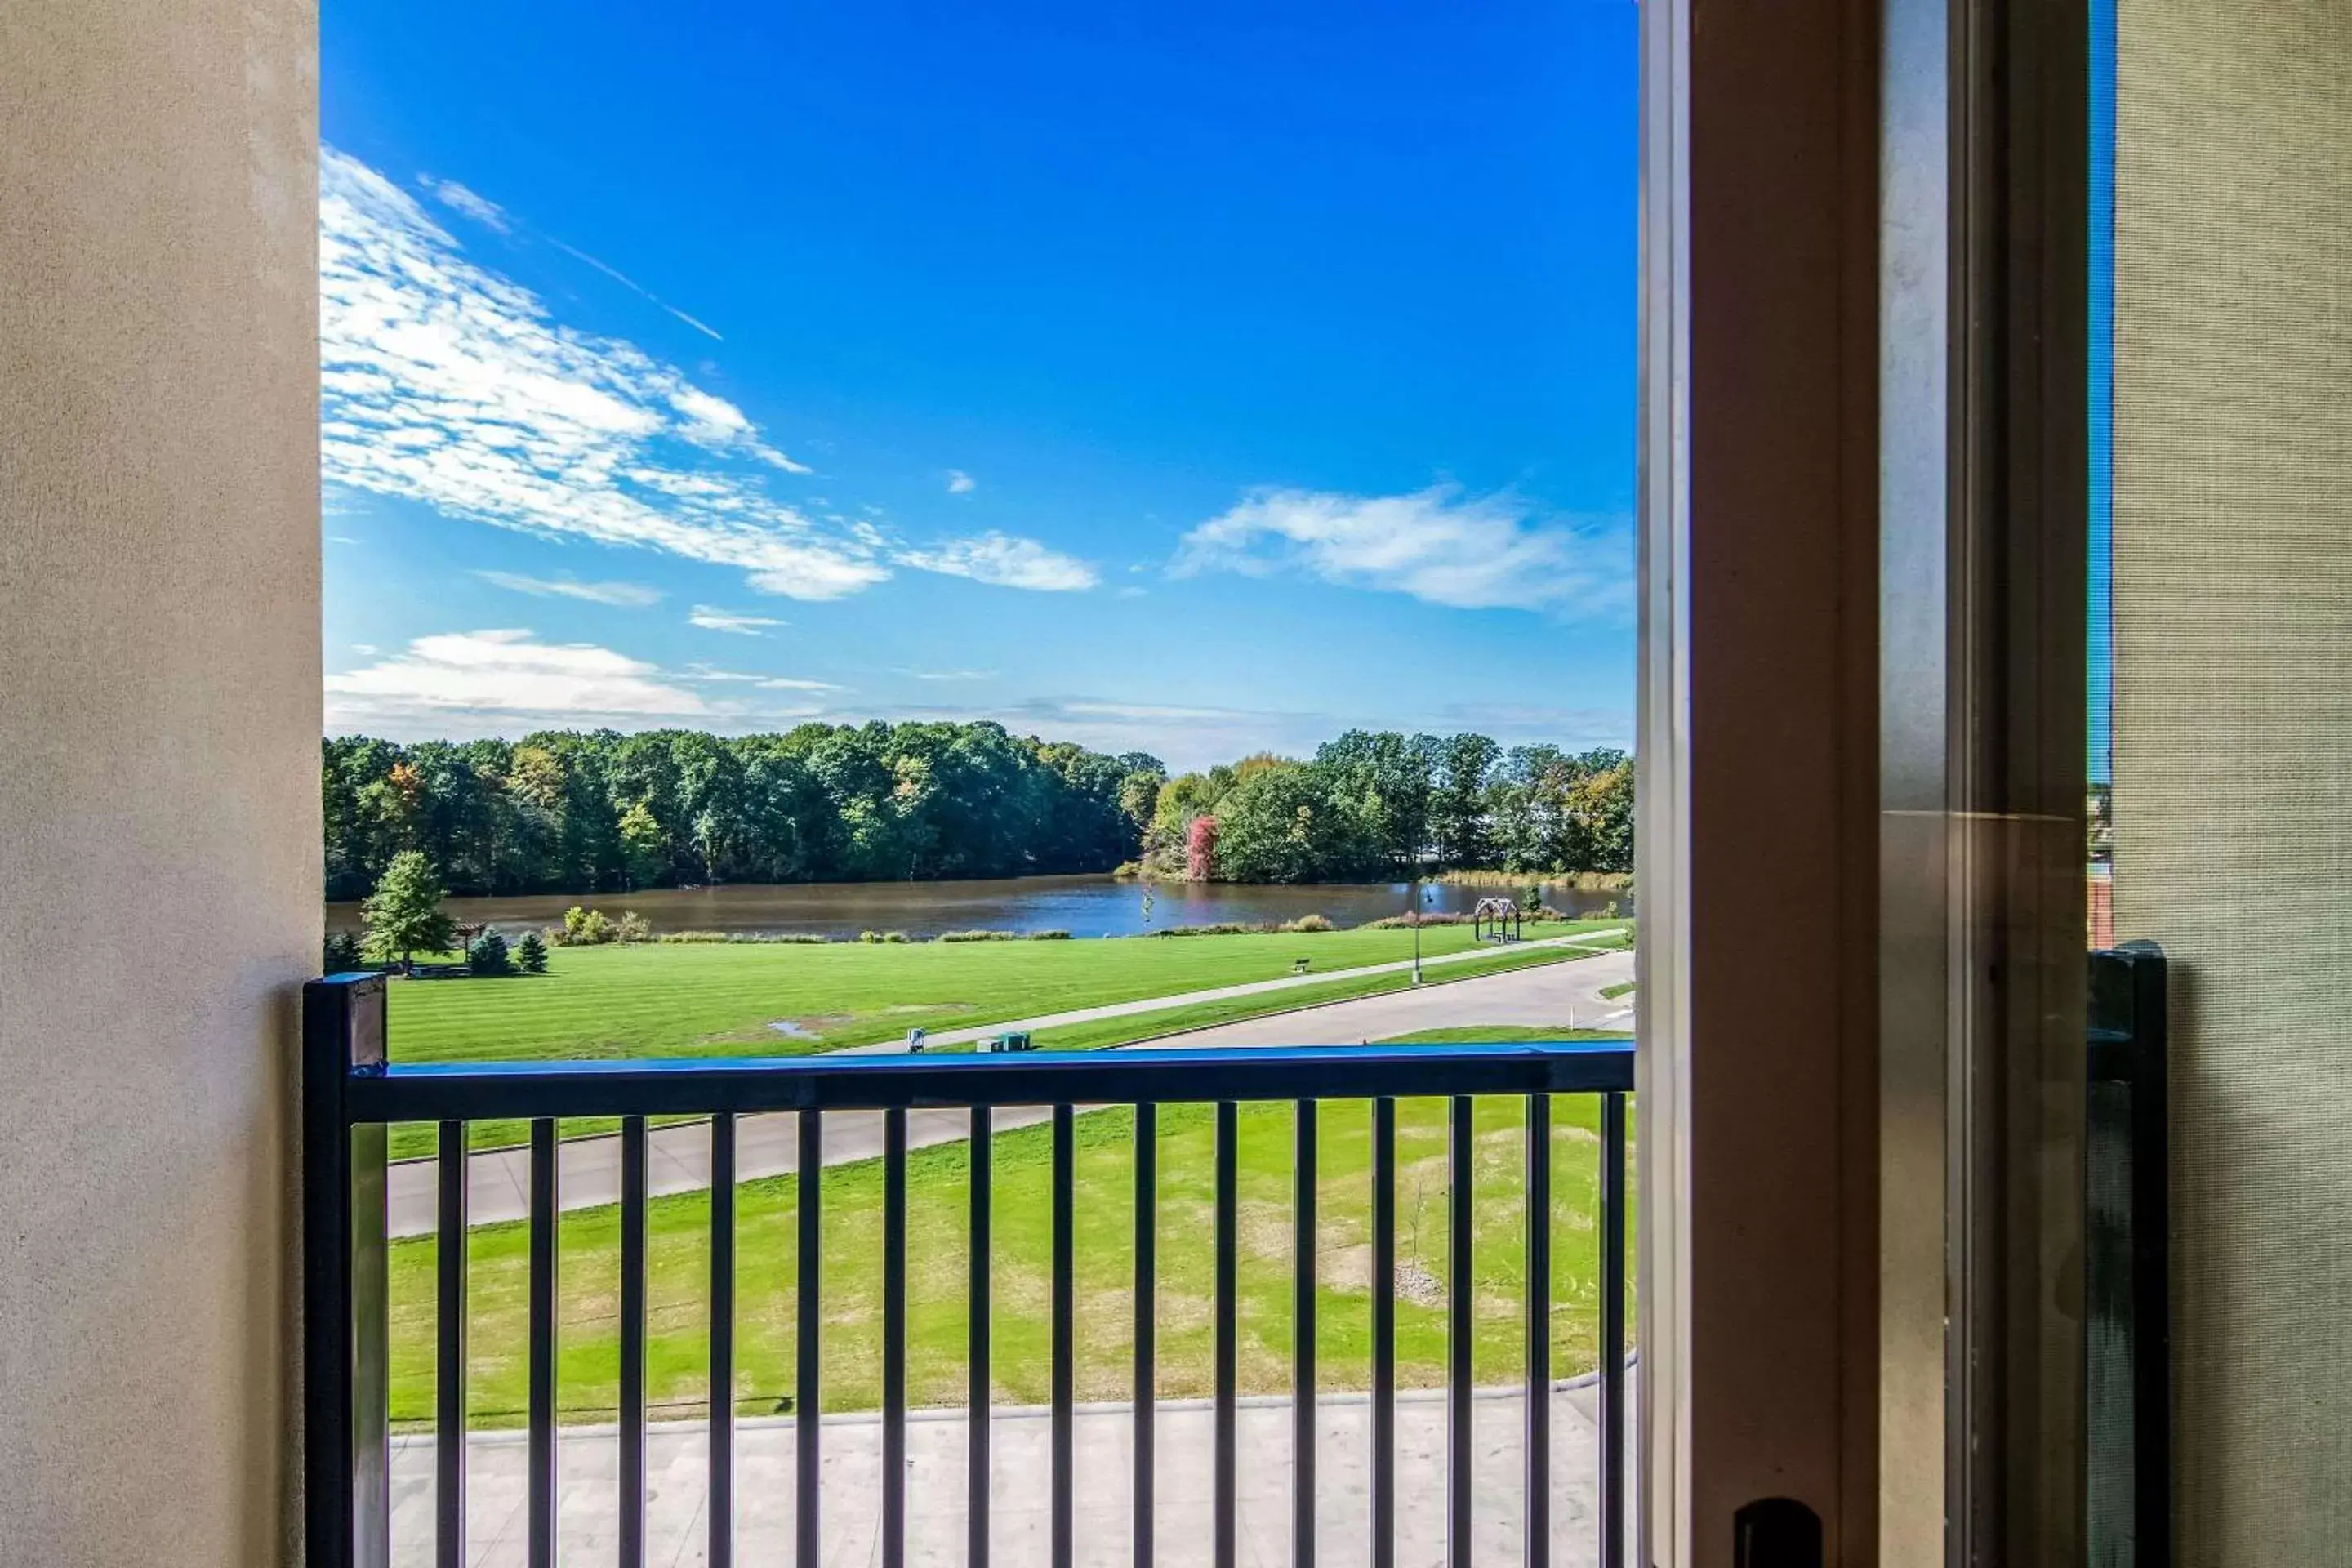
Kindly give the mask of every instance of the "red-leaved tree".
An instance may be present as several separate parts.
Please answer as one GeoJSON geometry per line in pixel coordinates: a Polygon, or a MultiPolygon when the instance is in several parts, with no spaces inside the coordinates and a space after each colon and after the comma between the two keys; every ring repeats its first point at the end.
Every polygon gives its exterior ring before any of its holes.
{"type": "Polygon", "coordinates": [[[1192,819],[1188,834],[1186,870],[1187,880],[1201,882],[1213,879],[1218,821],[1213,816],[1204,814],[1192,819]]]}

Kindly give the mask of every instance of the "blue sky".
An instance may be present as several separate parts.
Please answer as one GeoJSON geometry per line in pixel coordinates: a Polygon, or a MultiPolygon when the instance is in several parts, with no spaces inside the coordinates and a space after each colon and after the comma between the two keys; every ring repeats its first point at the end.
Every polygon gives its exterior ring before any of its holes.
{"type": "Polygon", "coordinates": [[[1635,304],[1634,7],[1624,0],[1477,6],[705,5],[529,7],[339,0],[323,10],[322,323],[328,727],[410,737],[519,732],[545,723],[778,728],[807,719],[967,715],[1190,765],[1264,747],[1297,752],[1347,725],[1483,729],[1506,740],[1623,744],[1631,739],[1635,304]]]}

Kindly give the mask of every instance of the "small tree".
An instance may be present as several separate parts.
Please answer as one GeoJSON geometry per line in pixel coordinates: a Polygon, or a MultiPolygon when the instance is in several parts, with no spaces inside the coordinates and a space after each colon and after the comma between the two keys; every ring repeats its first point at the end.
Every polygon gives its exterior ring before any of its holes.
{"type": "Polygon", "coordinates": [[[372,961],[401,963],[404,972],[413,973],[413,954],[417,950],[442,951],[454,941],[452,921],[439,907],[446,895],[439,878],[422,851],[407,850],[394,856],[362,908],[367,931],[365,949],[372,961]]]}
{"type": "Polygon", "coordinates": [[[509,975],[515,972],[506,940],[494,931],[486,931],[469,945],[467,954],[469,969],[475,977],[493,977],[509,975]]]}
{"type": "Polygon", "coordinates": [[[326,936],[323,950],[323,973],[329,974],[351,972],[360,968],[363,961],[359,936],[351,932],[332,932],[326,936]]]}
{"type": "Polygon", "coordinates": [[[1188,881],[1203,882],[1213,879],[1215,875],[1219,822],[1214,816],[1204,813],[1192,820],[1187,835],[1186,877],[1188,881]]]}
{"type": "Polygon", "coordinates": [[[547,973],[548,954],[546,944],[537,931],[527,931],[520,940],[513,950],[513,958],[516,965],[522,973],[535,974],[547,973]]]}

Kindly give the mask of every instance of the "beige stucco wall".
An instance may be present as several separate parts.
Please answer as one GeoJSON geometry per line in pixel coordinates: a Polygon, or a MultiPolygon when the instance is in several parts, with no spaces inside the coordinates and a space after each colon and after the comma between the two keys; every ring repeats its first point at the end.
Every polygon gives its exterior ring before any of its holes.
{"type": "Polygon", "coordinates": [[[2116,581],[2116,915],[2118,936],[2158,939],[2176,959],[2173,1092],[2177,1506],[2182,1568],[2352,1562],[2352,5],[2343,0],[2121,0],[2119,25],[2116,581]]]}
{"type": "Polygon", "coordinates": [[[12,0],[0,6],[0,1563],[60,1568],[251,1568],[278,1561],[290,1540],[295,1003],[318,942],[320,698],[315,283],[316,16],[301,0],[175,0],[170,5],[12,0]]]}

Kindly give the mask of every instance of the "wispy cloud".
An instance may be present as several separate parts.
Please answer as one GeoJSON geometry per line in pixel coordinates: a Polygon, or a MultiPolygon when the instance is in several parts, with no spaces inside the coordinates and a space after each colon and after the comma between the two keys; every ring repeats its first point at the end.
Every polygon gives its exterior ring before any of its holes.
{"type": "Polygon", "coordinates": [[[321,462],[329,482],[423,500],[450,514],[513,528],[652,549],[743,571],[753,588],[804,599],[829,599],[857,592],[890,575],[881,549],[854,533],[826,529],[770,494],[758,469],[796,468],[740,409],[628,343],[558,325],[539,296],[469,259],[411,195],[352,158],[325,148],[320,160],[321,462]]]}
{"type": "Polygon", "coordinates": [[[752,637],[764,636],[764,628],[785,625],[782,620],[698,604],[688,616],[688,624],[702,629],[752,637]]]}
{"type": "Polygon", "coordinates": [[[938,682],[962,682],[984,680],[995,678],[997,672],[993,670],[964,669],[940,670],[904,669],[898,672],[920,680],[938,682]]]}
{"type": "Polygon", "coordinates": [[[971,538],[948,541],[931,549],[902,551],[896,558],[901,563],[925,571],[962,577],[996,585],[1050,592],[1078,591],[1093,588],[1099,579],[1094,566],[1037,542],[992,531],[971,538]]]}
{"type": "Polygon", "coordinates": [[[968,494],[977,488],[976,480],[963,470],[951,468],[947,471],[946,489],[950,494],[968,494]]]}
{"type": "Polygon", "coordinates": [[[1442,485],[1405,495],[1372,497],[1281,489],[1255,489],[1239,505],[1186,533],[1171,569],[1175,576],[1223,570],[1257,577],[1295,572],[1341,585],[1406,594],[1433,604],[1461,608],[1507,608],[1621,615],[1630,604],[1633,556],[1630,532],[1621,526],[1578,528],[1552,521],[1509,494],[1471,496],[1456,486],[1442,485]]]}
{"type": "Polygon", "coordinates": [[[526,629],[495,629],[432,635],[416,639],[403,652],[324,680],[329,728],[398,735],[491,733],[552,723],[624,725],[707,720],[712,710],[694,690],[664,678],[657,667],[593,644],[545,644],[526,629]]]}
{"type": "Polygon", "coordinates": [[[509,216],[502,207],[456,181],[438,179],[429,174],[419,174],[416,183],[441,204],[502,234],[511,233],[513,226],[509,216]]]}
{"type": "Polygon", "coordinates": [[[583,583],[565,578],[548,580],[499,571],[478,570],[474,574],[496,585],[513,591],[543,597],[555,596],[620,607],[647,607],[664,597],[662,592],[648,586],[623,582],[583,583]]]}
{"type": "Polygon", "coordinates": [[[739,683],[762,689],[817,692],[845,691],[848,689],[835,683],[807,679],[721,669],[698,661],[688,666],[685,679],[699,682],[720,683],[739,683]]]}

